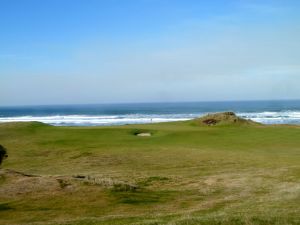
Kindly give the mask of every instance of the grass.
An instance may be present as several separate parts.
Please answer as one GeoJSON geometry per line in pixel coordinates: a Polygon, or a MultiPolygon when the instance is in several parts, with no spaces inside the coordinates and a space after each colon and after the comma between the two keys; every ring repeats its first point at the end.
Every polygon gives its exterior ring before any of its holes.
{"type": "Polygon", "coordinates": [[[233,122],[230,117],[230,122],[209,126],[201,123],[201,120],[143,125],[131,125],[108,127],[55,127],[36,122],[28,123],[12,123],[0,124],[0,143],[8,149],[8,157],[3,163],[0,173],[0,224],[160,224],[181,225],[204,224],[232,225],[239,224],[251,225],[270,224],[300,224],[300,127],[285,125],[268,126],[242,121],[233,122]],[[134,134],[144,131],[151,132],[152,137],[139,137],[134,134]],[[25,174],[33,174],[38,176],[24,176],[5,169],[19,171],[25,174]]]}

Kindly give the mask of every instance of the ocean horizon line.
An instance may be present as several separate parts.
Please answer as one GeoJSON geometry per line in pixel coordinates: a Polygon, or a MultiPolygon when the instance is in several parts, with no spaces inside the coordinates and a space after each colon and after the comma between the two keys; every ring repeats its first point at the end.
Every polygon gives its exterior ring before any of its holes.
{"type": "Polygon", "coordinates": [[[10,105],[0,105],[0,108],[19,107],[41,107],[72,106],[87,106],[108,105],[126,105],[151,104],[171,104],[198,103],[231,103],[238,102],[236,103],[245,102],[295,102],[300,101],[300,99],[256,99],[258,100],[252,99],[247,99],[245,100],[209,100],[189,101],[152,101],[146,102],[148,101],[142,102],[135,102],[131,101],[127,102],[112,102],[92,103],[67,103],[35,104],[30,104],[10,105]]]}

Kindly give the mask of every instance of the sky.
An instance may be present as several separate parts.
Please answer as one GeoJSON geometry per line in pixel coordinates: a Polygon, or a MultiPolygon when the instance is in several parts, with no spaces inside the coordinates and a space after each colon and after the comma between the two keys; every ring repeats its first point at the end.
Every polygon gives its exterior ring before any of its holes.
{"type": "Polygon", "coordinates": [[[203,101],[294,99],[300,99],[300,1],[294,0],[115,0],[0,0],[0,105],[90,104],[95,103],[203,101]]]}

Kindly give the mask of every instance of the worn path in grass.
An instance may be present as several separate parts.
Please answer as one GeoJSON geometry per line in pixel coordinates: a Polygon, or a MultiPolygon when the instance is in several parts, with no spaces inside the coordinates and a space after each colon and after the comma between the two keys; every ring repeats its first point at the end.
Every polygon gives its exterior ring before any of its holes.
{"type": "Polygon", "coordinates": [[[284,125],[276,126],[268,126],[231,119],[215,124],[210,119],[206,125],[203,119],[190,121],[141,125],[130,125],[110,127],[55,127],[35,122],[29,123],[12,123],[0,124],[0,143],[8,149],[8,158],[4,161],[0,174],[0,224],[183,224],[300,224],[300,127],[284,125]],[[150,137],[139,137],[135,135],[141,132],[151,133],[150,137]]]}

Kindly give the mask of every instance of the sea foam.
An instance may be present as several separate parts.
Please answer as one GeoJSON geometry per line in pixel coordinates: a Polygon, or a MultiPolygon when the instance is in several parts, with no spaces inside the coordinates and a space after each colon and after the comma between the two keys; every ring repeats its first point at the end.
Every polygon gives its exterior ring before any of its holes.
{"type": "Polygon", "coordinates": [[[181,121],[188,120],[195,116],[189,115],[138,115],[134,114],[132,115],[118,115],[114,116],[98,115],[68,115],[60,116],[62,115],[50,116],[28,116],[6,117],[0,117],[0,122],[25,122],[36,121],[59,126],[88,126],[111,125],[134,124],[154,123],[163,122],[181,121]]]}
{"type": "MultiPolygon", "coordinates": [[[[183,121],[195,118],[207,114],[202,112],[203,113],[183,114],[139,114],[117,115],[66,115],[32,116],[20,116],[0,117],[0,123],[7,122],[23,122],[36,121],[58,126],[98,126],[113,125],[134,124],[157,123],[162,122],[183,121]]],[[[237,112],[237,115],[243,118],[248,119],[265,124],[300,124],[300,111],[286,111],[278,112],[267,111],[263,112],[237,112]]]]}

